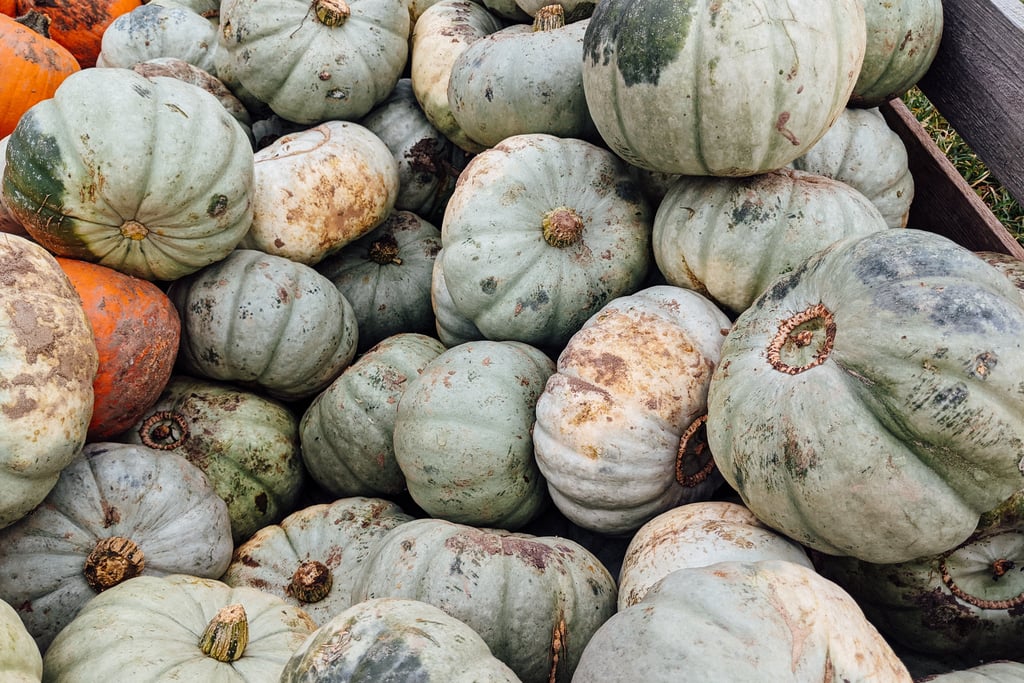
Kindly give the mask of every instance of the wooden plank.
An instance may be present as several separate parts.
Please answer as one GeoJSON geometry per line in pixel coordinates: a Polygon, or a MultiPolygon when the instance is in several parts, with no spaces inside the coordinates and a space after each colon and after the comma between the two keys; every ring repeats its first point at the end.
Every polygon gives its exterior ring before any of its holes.
{"type": "Polygon", "coordinates": [[[1024,75],[1024,4],[1020,0],[944,0],[944,28],[938,52],[929,70],[918,84],[922,91],[985,164],[997,180],[1020,202],[1024,202],[1024,75]]]}
{"type": "Polygon", "coordinates": [[[908,227],[928,230],[945,236],[970,249],[977,251],[994,251],[1024,258],[1024,248],[1020,245],[963,178],[953,164],[936,145],[902,100],[897,99],[882,105],[880,109],[890,126],[900,137],[907,149],[909,166],[915,182],[915,195],[911,206],[908,227]]]}

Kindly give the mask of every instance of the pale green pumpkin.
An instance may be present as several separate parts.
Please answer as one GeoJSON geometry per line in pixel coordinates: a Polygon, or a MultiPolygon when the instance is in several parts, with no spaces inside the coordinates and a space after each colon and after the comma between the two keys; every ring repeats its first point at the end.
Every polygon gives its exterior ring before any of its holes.
{"type": "Polygon", "coordinates": [[[138,576],[96,596],[58,636],[44,657],[44,680],[48,683],[106,683],[127,680],[143,683],[155,683],[176,677],[183,681],[202,681],[206,683],[277,683],[289,657],[317,627],[305,612],[264,591],[248,587],[233,588],[217,580],[180,574],[164,577],[138,576]]]}
{"type": "Polygon", "coordinates": [[[516,341],[473,341],[447,349],[426,363],[418,376],[412,377],[401,395],[393,424],[394,457],[403,474],[410,496],[429,515],[465,524],[516,529],[534,518],[548,502],[547,489],[535,459],[532,435],[536,402],[555,366],[551,359],[536,348],[516,341]]]}
{"type": "Polygon", "coordinates": [[[227,0],[221,3],[219,43],[224,49],[232,78],[284,119],[301,124],[315,124],[330,120],[355,120],[365,115],[391,92],[406,66],[411,19],[405,3],[399,0],[280,0],[227,0]]]}
{"type": "Polygon", "coordinates": [[[9,210],[35,240],[54,253],[101,264],[146,280],[173,280],[226,257],[242,239],[252,219],[253,154],[246,132],[213,95],[197,86],[170,78],[149,79],[129,69],[92,67],[67,78],[52,98],[42,101],[26,112],[9,138],[3,178],[3,196],[9,210]]]}
{"type": "Polygon", "coordinates": [[[819,551],[886,565],[944,552],[966,540],[974,531],[981,516],[1023,487],[1024,399],[1019,389],[1024,366],[1024,305],[1018,290],[1003,273],[942,235],[907,228],[882,231],[833,243],[775,282],[733,323],[709,389],[707,437],[718,468],[754,514],[768,525],[819,551]]]}
{"type": "Polygon", "coordinates": [[[8,683],[40,683],[42,675],[42,657],[37,645],[28,632],[17,613],[7,602],[0,600],[0,678],[8,683]]]}
{"type": "Polygon", "coordinates": [[[398,526],[381,539],[363,565],[352,594],[355,601],[389,597],[419,600],[436,606],[473,628],[489,646],[492,653],[514,671],[524,683],[569,683],[584,647],[598,627],[615,612],[616,582],[596,557],[576,542],[564,538],[536,536],[484,529],[436,519],[418,519],[398,526]]]}
{"type": "Polygon", "coordinates": [[[147,3],[115,18],[103,32],[101,47],[96,63],[97,67],[132,68],[138,63],[157,58],[179,58],[216,77],[216,51],[218,47],[217,25],[195,11],[183,6],[147,3]]]}
{"type": "Polygon", "coordinates": [[[184,457],[204,472],[216,492],[227,503],[234,543],[241,543],[263,527],[276,522],[293,511],[307,478],[301,454],[297,416],[288,406],[264,395],[223,382],[176,374],[170,380],[155,403],[118,440],[147,446],[184,457]]]}
{"type": "Polygon", "coordinates": [[[889,683],[912,683],[909,671],[847,593],[806,566],[781,559],[751,562],[725,561],[706,566],[675,569],[654,586],[639,603],[616,613],[599,628],[586,645],[573,680],[577,683],[596,681],[604,683],[674,683],[682,679],[723,682],[772,681],[799,683],[810,681],[875,681],[889,683]]]}
{"type": "Polygon", "coordinates": [[[823,135],[847,103],[863,61],[866,42],[866,23],[860,0],[843,0],[823,4],[814,0],[748,0],[726,3],[709,0],[606,0],[596,5],[584,39],[583,84],[589,109],[598,130],[611,149],[635,165],[655,171],[696,175],[744,176],[780,168],[805,151],[823,135]]]}
{"type": "Polygon", "coordinates": [[[480,635],[463,622],[450,616],[438,607],[421,601],[396,598],[381,598],[363,601],[337,614],[309,637],[287,663],[282,674],[281,683],[300,683],[314,678],[319,681],[347,681],[351,683],[378,683],[384,680],[416,681],[423,683],[519,683],[520,679],[503,663],[494,657],[480,635]]]}
{"type": "Polygon", "coordinates": [[[426,365],[444,351],[444,345],[432,337],[416,333],[400,333],[385,339],[361,355],[324,390],[313,399],[302,416],[299,433],[303,461],[313,480],[326,491],[335,496],[376,495],[393,496],[405,492],[406,482],[395,456],[393,435],[399,402],[406,389],[415,381],[426,365]]]}
{"type": "Polygon", "coordinates": [[[516,340],[547,349],[560,349],[587,319],[610,300],[638,289],[650,265],[651,208],[628,172],[626,164],[608,150],[582,140],[537,133],[512,136],[476,156],[468,163],[448,204],[442,226],[442,249],[436,260],[456,315],[470,322],[489,340],[516,340]]]}

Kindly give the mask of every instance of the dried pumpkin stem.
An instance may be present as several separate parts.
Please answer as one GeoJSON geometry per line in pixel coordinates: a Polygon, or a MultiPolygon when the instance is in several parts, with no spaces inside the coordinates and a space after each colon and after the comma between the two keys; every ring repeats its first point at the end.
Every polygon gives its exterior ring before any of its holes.
{"type": "Polygon", "coordinates": [[[331,571],[324,563],[314,560],[306,560],[301,563],[294,573],[287,589],[288,594],[303,603],[314,603],[324,599],[329,593],[333,584],[333,576],[331,571]]]}
{"type": "MultiPolygon", "coordinates": [[[[997,610],[1008,610],[1024,605],[1024,592],[1012,598],[1004,600],[990,600],[976,597],[966,592],[958,586],[948,570],[945,557],[939,561],[939,567],[941,579],[953,596],[966,603],[982,609],[997,610]]],[[[993,562],[993,576],[997,578],[1015,565],[1011,560],[998,559],[993,562]]]]}
{"type": "Polygon", "coordinates": [[[139,430],[139,434],[142,444],[150,448],[161,450],[173,450],[181,446],[189,436],[188,422],[180,414],[170,411],[157,411],[142,422],[139,430]]]}
{"type": "Polygon", "coordinates": [[[563,206],[547,211],[542,220],[542,231],[544,239],[550,246],[558,248],[568,247],[581,239],[584,226],[583,218],[573,209],[563,206]]]}
{"type": "Polygon", "coordinates": [[[778,331],[767,347],[767,360],[772,367],[781,372],[792,375],[798,374],[824,363],[832,351],[836,330],[836,325],[833,314],[823,304],[818,303],[784,320],[779,326],[778,331]],[[786,362],[785,358],[804,357],[808,354],[799,353],[808,347],[813,347],[813,354],[808,361],[797,365],[786,362]]]}
{"type": "Polygon", "coordinates": [[[23,26],[32,30],[46,38],[51,38],[50,32],[51,18],[46,14],[40,12],[34,9],[31,9],[24,14],[13,19],[23,26]]]}
{"type": "Polygon", "coordinates": [[[402,259],[398,256],[399,250],[396,239],[391,235],[385,235],[373,242],[370,246],[368,255],[370,260],[381,265],[402,265],[402,259]]]}
{"type": "Polygon", "coordinates": [[[347,20],[351,13],[349,6],[342,0],[314,0],[312,7],[314,13],[319,22],[328,27],[335,27],[341,25],[347,20]]]}
{"type": "Polygon", "coordinates": [[[99,540],[86,559],[83,568],[83,576],[91,588],[98,593],[136,576],[142,573],[145,567],[145,560],[143,552],[135,542],[125,537],[114,536],[99,540]]]}
{"type": "Polygon", "coordinates": [[[680,485],[687,488],[692,488],[706,481],[715,468],[715,462],[708,449],[705,426],[707,419],[706,413],[693,421],[680,438],[675,467],[675,478],[680,485]],[[691,474],[684,473],[683,463],[691,456],[699,461],[704,458],[706,453],[707,458],[699,470],[691,474]]]}
{"type": "Polygon", "coordinates": [[[222,607],[206,627],[198,643],[200,650],[206,655],[220,662],[232,662],[241,658],[248,644],[249,636],[247,617],[243,605],[236,603],[222,607]]]}
{"type": "Polygon", "coordinates": [[[541,7],[535,14],[532,26],[534,32],[553,30],[565,27],[565,12],[564,7],[560,4],[554,4],[541,7]]]}
{"type": "Polygon", "coordinates": [[[145,225],[135,220],[129,219],[120,225],[120,232],[125,238],[137,241],[140,241],[148,235],[148,230],[145,225]]]}

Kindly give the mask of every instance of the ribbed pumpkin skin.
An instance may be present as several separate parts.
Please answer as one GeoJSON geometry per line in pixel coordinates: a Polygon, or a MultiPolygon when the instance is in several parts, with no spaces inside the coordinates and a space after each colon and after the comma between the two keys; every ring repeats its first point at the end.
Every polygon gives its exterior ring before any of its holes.
{"type": "Polygon", "coordinates": [[[147,681],[167,680],[168,673],[179,676],[182,681],[277,683],[287,660],[316,627],[305,612],[285,603],[277,597],[249,587],[233,588],[219,581],[178,574],[164,577],[139,576],[98,595],[57,638],[44,657],[44,680],[48,683],[101,683],[118,680],[147,681]],[[209,623],[221,608],[240,603],[247,617],[249,641],[240,658],[232,662],[222,662],[203,654],[198,642],[209,623]]]}
{"type": "Polygon", "coordinates": [[[12,132],[23,114],[33,105],[52,96],[62,81],[69,75],[80,70],[80,65],[71,53],[58,43],[4,14],[0,14],[0,59],[3,63],[4,75],[0,82],[0,138],[7,136],[12,132]]]}
{"type": "Polygon", "coordinates": [[[104,32],[96,66],[107,68],[115,67],[132,68],[135,64],[155,58],[175,57],[194,65],[213,76],[217,75],[215,56],[218,44],[217,27],[207,19],[186,7],[170,4],[166,5],[154,3],[142,5],[116,18],[104,32]]]}
{"type": "Polygon", "coordinates": [[[233,78],[282,118],[300,124],[314,124],[329,120],[355,120],[365,115],[391,92],[405,67],[409,51],[410,13],[402,0],[350,0],[340,3],[351,13],[334,26],[317,18],[324,3],[311,3],[306,0],[286,0],[270,3],[259,0],[226,0],[221,3],[219,43],[226,53],[233,78]]]}
{"type": "MultiPolygon", "coordinates": [[[[9,212],[2,194],[0,192],[0,232],[12,234],[27,238],[28,235],[21,223],[9,212]]],[[[0,137],[0,178],[2,178],[3,170],[6,165],[6,149],[9,136],[0,137]]]]}
{"type": "Polygon", "coordinates": [[[99,354],[99,367],[93,383],[94,403],[87,438],[89,442],[107,440],[128,428],[157,400],[171,376],[180,342],[180,320],[176,310],[164,291],[151,282],[130,276],[107,267],[74,259],[57,258],[62,270],[68,276],[83,302],[99,354]]]}
{"type": "Polygon", "coordinates": [[[73,619],[83,605],[98,593],[84,576],[88,558],[101,540],[117,537],[135,542],[143,557],[142,573],[157,576],[178,573],[217,578],[229,565],[233,548],[227,509],[201,471],[183,458],[136,445],[96,442],[85,445],[80,456],[66,468],[45,501],[25,518],[0,532],[3,552],[0,556],[0,597],[16,607],[36,642],[44,652],[58,632],[73,619]]]}
{"type": "Polygon", "coordinates": [[[509,666],[524,683],[568,683],[583,649],[596,629],[614,613],[616,597],[615,581],[596,557],[576,543],[565,538],[532,536],[478,528],[435,519],[417,519],[394,528],[379,543],[364,563],[353,592],[354,601],[387,597],[414,599],[433,604],[477,631],[497,658],[509,666]]]}
{"type": "Polygon", "coordinates": [[[37,243],[16,235],[4,235],[0,242],[0,336],[4,341],[0,346],[0,449],[0,529],[23,517],[45,498],[57,481],[60,471],[75,459],[86,440],[94,400],[93,383],[98,367],[98,353],[81,299],[53,256],[37,243]]]}
{"type": "Polygon", "coordinates": [[[213,95],[196,86],[168,78],[150,80],[128,69],[92,68],[69,75],[52,98],[39,103],[26,112],[9,138],[2,193],[10,211],[39,243],[59,255],[98,263],[147,280],[173,280],[225,257],[239,242],[252,220],[251,192],[254,160],[246,133],[213,95]]]}
{"type": "Polygon", "coordinates": [[[428,515],[466,524],[515,530],[533,519],[549,502],[546,484],[537,467],[532,437],[537,400],[556,364],[538,349],[522,343],[484,340],[462,344],[447,350],[430,360],[405,388],[398,403],[393,430],[394,457],[404,475],[410,496],[428,515]]]}
{"type": "Polygon", "coordinates": [[[375,545],[392,529],[414,519],[396,504],[381,498],[345,497],[328,504],[315,504],[293,512],[277,525],[268,525],[237,547],[222,580],[232,586],[250,586],[276,595],[286,602],[303,609],[319,625],[325,624],[335,615],[353,605],[352,592],[355,581],[375,545]],[[318,562],[329,572],[330,582],[326,595],[315,600],[294,587],[293,579],[304,563],[318,562]]]}
{"type": "Polygon", "coordinates": [[[794,269],[813,253],[842,238],[861,236],[889,228],[884,218],[866,196],[845,183],[812,173],[782,169],[750,177],[734,178],[681,176],[671,185],[656,212],[652,240],[654,257],[660,271],[669,283],[702,293],[731,313],[739,314],[778,277],[794,269]]]}
{"type": "Polygon", "coordinates": [[[573,682],[631,683],[637,681],[665,683],[680,681],[680,672],[693,672],[702,681],[873,681],[891,683],[911,683],[912,678],[904,665],[847,593],[808,567],[779,559],[755,562],[726,561],[703,567],[678,569],[665,577],[640,603],[616,613],[593,635],[582,656],[573,682]]]}
{"type": "Polygon", "coordinates": [[[231,381],[266,391],[271,397],[288,401],[311,397],[323,389],[350,364],[355,354],[359,335],[351,306],[333,284],[310,266],[255,250],[237,248],[225,259],[172,283],[167,292],[182,318],[182,338],[179,355],[179,367],[183,372],[216,380],[231,381]]]}
{"type": "Polygon", "coordinates": [[[293,511],[306,480],[300,448],[297,417],[289,407],[260,393],[239,388],[232,384],[175,374],[154,402],[118,440],[147,446],[185,457],[205,473],[215,491],[227,503],[234,543],[241,543],[266,525],[275,523],[293,511]]]}
{"type": "Polygon", "coordinates": [[[358,323],[360,352],[364,351],[393,335],[405,333],[434,334],[435,318],[431,301],[431,282],[434,264],[441,247],[441,232],[435,225],[408,211],[396,210],[379,226],[337,253],[327,257],[316,266],[318,271],[330,279],[352,305],[358,323]]]}
{"type": "Polygon", "coordinates": [[[584,20],[557,27],[540,29],[524,24],[514,24],[484,36],[466,47],[453,62],[448,87],[449,106],[462,131],[481,146],[490,147],[513,135],[528,133],[546,133],[562,137],[597,139],[596,129],[589,113],[582,85],[583,38],[588,21],[584,20]]]}
{"type": "Polygon", "coordinates": [[[1020,530],[1024,517],[1024,493],[1022,489],[983,517],[968,541],[944,553],[895,564],[873,564],[850,558],[817,554],[814,559],[819,572],[845,589],[860,605],[868,617],[892,643],[936,658],[955,667],[967,662],[1019,658],[1019,644],[1024,636],[1024,615],[1019,608],[1024,602],[1024,533],[1020,530]]]}
{"type": "Polygon", "coordinates": [[[850,106],[875,107],[905,93],[927,72],[939,48],[944,24],[942,0],[916,0],[912,2],[891,2],[887,0],[865,0],[864,4],[867,33],[865,59],[850,98],[850,106]]]}
{"type": "Polygon", "coordinates": [[[823,5],[815,0],[748,0],[726,3],[709,0],[612,0],[597,3],[584,39],[583,85],[591,114],[602,137],[615,152],[633,164],[655,171],[699,175],[743,176],[783,167],[820,138],[846,105],[864,59],[866,28],[863,6],[858,0],[842,0],[823,5]]]}
{"type": "Polygon", "coordinates": [[[42,675],[42,657],[37,645],[28,632],[17,613],[7,602],[0,600],[0,658],[0,677],[8,683],[40,683],[42,675]]]}
{"type": "Polygon", "coordinates": [[[688,436],[689,430],[706,414],[708,385],[731,322],[708,298],[690,290],[663,284],[612,300],[580,327],[558,357],[556,373],[549,378],[536,404],[536,423],[533,430],[535,457],[555,504],[572,522],[591,530],[612,535],[630,534],[657,514],[683,503],[708,499],[724,481],[714,468],[711,454],[702,451],[700,431],[688,436]]]}
{"type": "Polygon", "coordinates": [[[321,682],[376,683],[380,681],[416,681],[422,683],[519,683],[519,679],[505,664],[494,658],[486,644],[473,629],[434,606],[420,601],[391,598],[382,598],[363,602],[339,613],[303,643],[286,665],[280,683],[298,683],[315,679],[321,682]],[[339,655],[338,643],[345,644],[339,655]]]}
{"type": "Polygon", "coordinates": [[[318,485],[335,496],[375,495],[392,496],[400,494],[406,489],[405,477],[395,457],[393,435],[399,402],[406,389],[419,375],[425,366],[445,350],[444,345],[432,337],[416,333],[399,333],[382,341],[361,355],[328,387],[314,398],[302,416],[300,427],[301,453],[307,469],[318,485]]]}
{"type": "Polygon", "coordinates": [[[466,167],[447,206],[442,227],[442,248],[437,261],[456,313],[474,324],[487,339],[520,341],[547,349],[560,349],[583,322],[611,299],[637,290],[650,265],[651,208],[627,172],[626,164],[606,149],[579,139],[537,133],[512,136],[474,157],[466,167]],[[567,210],[579,218],[579,232],[562,241],[557,232],[546,238],[544,223],[551,215],[567,210]]]}
{"type": "Polygon", "coordinates": [[[129,12],[143,4],[143,0],[16,0],[17,12],[11,15],[19,16],[33,9],[45,14],[51,18],[51,37],[70,51],[82,68],[93,67],[100,52],[103,34],[108,26],[119,16],[129,12]]]}
{"type": "Polygon", "coordinates": [[[981,516],[1024,486],[1020,463],[1024,457],[1024,402],[1019,383],[1024,370],[1024,307],[1019,291],[1001,272],[945,237],[909,228],[882,231],[836,243],[778,280],[734,322],[710,385],[707,436],[718,467],[749,508],[768,525],[819,551],[888,565],[942,552],[968,539],[981,516]]]}
{"type": "Polygon", "coordinates": [[[723,561],[743,561],[784,560],[814,568],[805,550],[798,544],[764,525],[743,505],[723,500],[710,500],[687,503],[668,510],[645,523],[631,538],[625,551],[619,576],[618,611],[637,604],[658,581],[677,569],[706,566],[723,561]]]}

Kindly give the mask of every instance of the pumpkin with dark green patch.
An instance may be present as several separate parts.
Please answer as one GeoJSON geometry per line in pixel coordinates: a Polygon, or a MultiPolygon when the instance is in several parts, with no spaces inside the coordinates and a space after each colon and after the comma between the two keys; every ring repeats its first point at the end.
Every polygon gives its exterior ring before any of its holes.
{"type": "Polygon", "coordinates": [[[968,250],[937,234],[908,228],[885,230],[833,243],[775,282],[734,322],[709,388],[708,441],[722,474],[756,516],[770,526],[823,553],[855,557],[868,562],[890,564],[945,552],[968,539],[981,517],[1024,486],[1024,397],[1019,380],[1024,374],[1024,306],[1019,291],[1004,274],[968,250]]]}
{"type": "Polygon", "coordinates": [[[197,86],[170,78],[149,79],[129,69],[97,68],[80,71],[65,79],[52,98],[42,101],[25,113],[9,137],[2,192],[7,208],[33,238],[54,253],[101,264],[143,279],[171,281],[225,257],[241,241],[252,219],[253,154],[246,132],[212,94],[197,86]]]}
{"type": "Polygon", "coordinates": [[[599,131],[609,147],[633,164],[654,171],[695,175],[751,175],[784,166],[820,138],[846,105],[864,59],[867,25],[860,0],[840,0],[823,4],[809,0],[747,0],[725,3],[712,0],[606,0],[596,5],[584,38],[583,85],[590,112],[599,131]]]}

